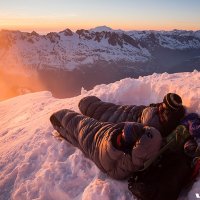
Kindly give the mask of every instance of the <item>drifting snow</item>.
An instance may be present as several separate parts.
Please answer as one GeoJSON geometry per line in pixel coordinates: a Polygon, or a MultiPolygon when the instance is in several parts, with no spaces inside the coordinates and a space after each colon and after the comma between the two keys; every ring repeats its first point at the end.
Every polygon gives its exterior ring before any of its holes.
{"type": "MultiPolygon", "coordinates": [[[[72,199],[81,199],[85,200],[92,199],[105,200],[114,199],[119,200],[132,199],[131,195],[127,188],[127,181],[119,181],[113,180],[104,174],[89,160],[84,157],[80,150],[75,148],[57,135],[50,123],[49,118],[52,113],[60,109],[65,108],[71,109],[78,111],[78,103],[80,99],[87,95],[95,95],[106,101],[123,104],[148,104],[152,102],[160,102],[165,94],[169,92],[175,92],[181,95],[186,106],[189,112],[194,111],[200,114],[200,72],[195,71],[191,73],[163,74],[154,74],[150,76],[133,79],[127,78],[108,85],[100,85],[89,91],[82,90],[82,95],[73,98],[61,99],[56,99],[48,92],[41,92],[28,94],[4,101],[0,103],[0,199],[21,199],[46,199],[50,200],[57,199],[61,200],[72,199]]],[[[195,193],[200,193],[200,176],[191,189],[183,199],[195,199],[195,193]]]]}

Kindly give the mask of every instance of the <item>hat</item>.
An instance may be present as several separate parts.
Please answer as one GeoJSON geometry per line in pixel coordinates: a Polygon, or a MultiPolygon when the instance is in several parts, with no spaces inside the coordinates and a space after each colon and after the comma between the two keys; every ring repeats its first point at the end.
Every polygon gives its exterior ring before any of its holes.
{"type": "Polygon", "coordinates": [[[168,94],[164,96],[163,102],[163,104],[164,102],[168,109],[169,108],[171,110],[178,110],[181,106],[182,108],[182,100],[180,96],[174,93],[168,93],[168,94]]]}
{"type": "Polygon", "coordinates": [[[134,145],[136,141],[140,138],[143,132],[143,126],[141,124],[134,122],[127,122],[126,124],[125,122],[124,130],[122,136],[123,140],[126,146],[127,145],[134,145]]]}

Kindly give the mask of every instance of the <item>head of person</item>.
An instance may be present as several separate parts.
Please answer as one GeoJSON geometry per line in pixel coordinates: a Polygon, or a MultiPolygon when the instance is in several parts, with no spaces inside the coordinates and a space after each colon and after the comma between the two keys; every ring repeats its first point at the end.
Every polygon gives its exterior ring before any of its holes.
{"type": "Polygon", "coordinates": [[[182,106],[182,100],[180,96],[178,94],[174,93],[169,93],[165,95],[163,99],[163,103],[165,104],[166,108],[173,112],[174,111],[175,111],[179,110],[182,106]]]}
{"type": "Polygon", "coordinates": [[[134,145],[138,139],[139,138],[140,138],[144,131],[144,126],[142,124],[135,122],[126,122],[124,126],[124,128],[122,132],[118,135],[117,140],[117,146],[120,148],[125,152],[130,152],[134,145]]]}
{"type": "Polygon", "coordinates": [[[169,93],[164,96],[163,101],[164,102],[160,103],[158,110],[159,111],[160,121],[164,123],[166,123],[173,119],[175,120],[179,120],[183,118],[184,116],[184,108],[182,104],[182,100],[180,96],[175,93],[169,93]]]}
{"type": "Polygon", "coordinates": [[[126,151],[131,153],[135,148],[134,152],[135,151],[137,151],[139,145],[141,147],[139,148],[144,148],[144,154],[148,152],[145,151],[149,151],[150,154],[154,154],[155,151],[157,151],[157,147],[160,145],[161,137],[161,136],[160,132],[156,129],[152,127],[147,126],[143,126],[142,124],[134,122],[126,122],[125,125],[121,135],[118,139],[120,138],[122,147],[125,153],[126,151]],[[137,145],[137,149],[136,147],[137,145]]]}

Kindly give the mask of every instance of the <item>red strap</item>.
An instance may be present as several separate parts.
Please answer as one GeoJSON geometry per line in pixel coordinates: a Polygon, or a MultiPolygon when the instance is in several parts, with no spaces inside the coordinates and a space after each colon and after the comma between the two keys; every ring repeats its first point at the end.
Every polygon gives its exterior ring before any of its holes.
{"type": "Polygon", "coordinates": [[[120,148],[121,146],[122,133],[120,133],[119,135],[118,133],[117,140],[117,144],[120,148]]]}

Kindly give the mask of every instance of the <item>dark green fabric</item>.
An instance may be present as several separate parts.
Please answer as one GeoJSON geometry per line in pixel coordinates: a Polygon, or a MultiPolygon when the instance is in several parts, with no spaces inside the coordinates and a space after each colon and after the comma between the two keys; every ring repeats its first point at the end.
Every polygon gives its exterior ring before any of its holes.
{"type": "Polygon", "coordinates": [[[177,126],[175,130],[170,134],[169,135],[166,139],[166,143],[169,145],[169,148],[174,149],[174,148],[178,148],[182,150],[183,150],[184,145],[187,140],[190,136],[190,134],[186,127],[184,125],[181,125],[177,126]]]}

